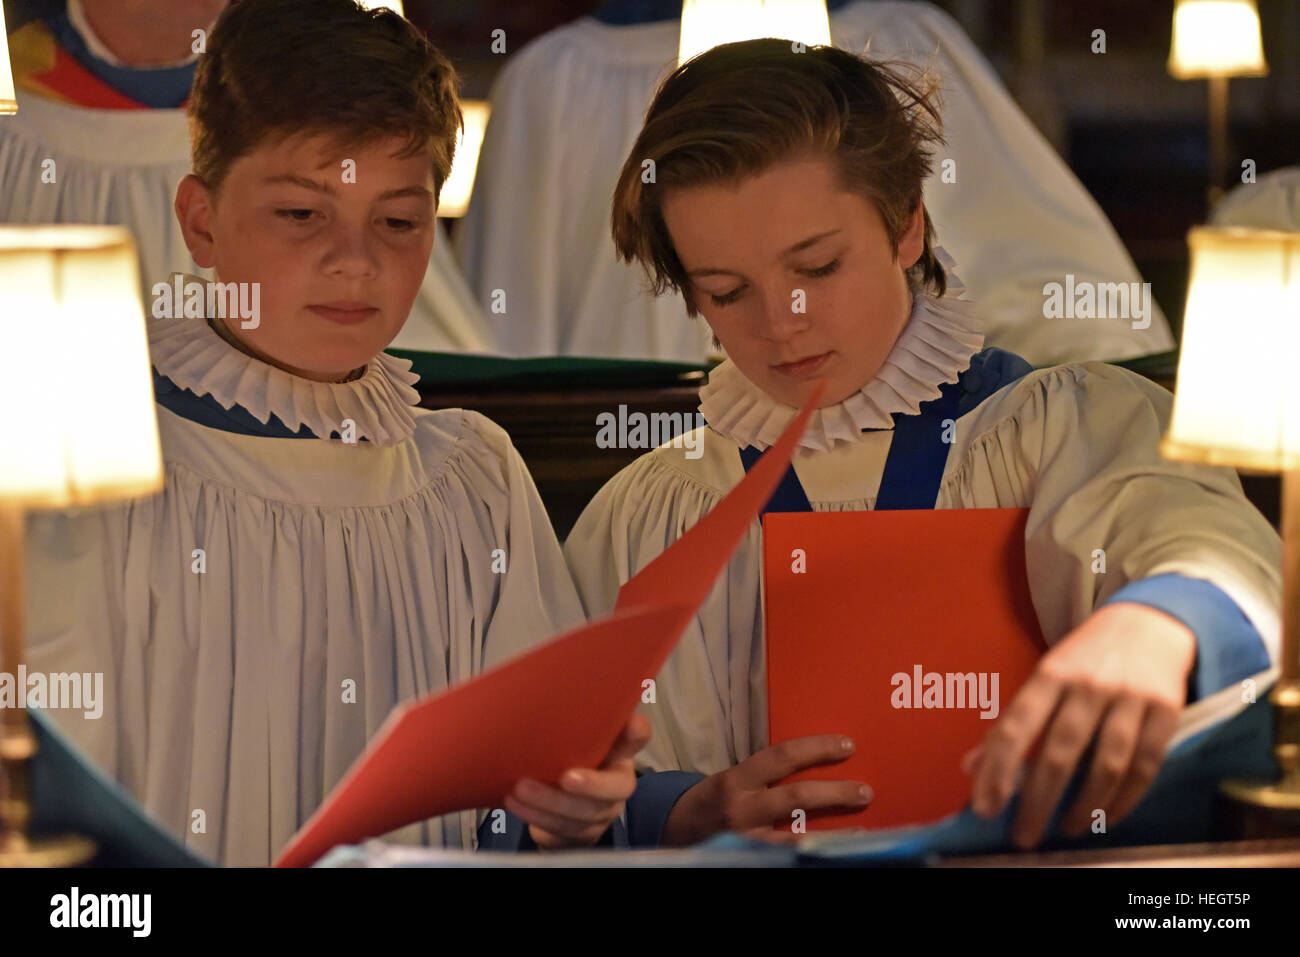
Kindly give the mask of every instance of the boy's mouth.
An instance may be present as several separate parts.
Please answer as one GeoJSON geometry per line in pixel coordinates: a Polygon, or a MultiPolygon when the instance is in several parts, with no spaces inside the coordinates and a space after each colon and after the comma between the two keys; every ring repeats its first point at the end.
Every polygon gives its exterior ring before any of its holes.
{"type": "Polygon", "coordinates": [[[789,377],[800,378],[811,375],[819,371],[832,354],[830,351],[822,354],[816,355],[792,362],[773,365],[771,368],[778,373],[789,377]]]}
{"type": "Polygon", "coordinates": [[[309,310],[330,321],[343,325],[351,325],[366,321],[379,313],[378,309],[361,302],[349,301],[340,301],[307,306],[309,310]]]}

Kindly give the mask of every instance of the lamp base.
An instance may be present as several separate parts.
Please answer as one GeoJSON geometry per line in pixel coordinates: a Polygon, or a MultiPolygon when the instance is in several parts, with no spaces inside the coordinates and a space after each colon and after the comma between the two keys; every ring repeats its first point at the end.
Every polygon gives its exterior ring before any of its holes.
{"type": "Polygon", "coordinates": [[[1300,774],[1290,774],[1277,781],[1228,780],[1221,782],[1215,805],[1215,837],[1220,840],[1250,840],[1270,838],[1300,837],[1300,774]]]}
{"type": "Polygon", "coordinates": [[[10,834],[0,837],[0,869],[11,868],[60,868],[81,866],[89,862],[97,851],[96,843],[86,838],[70,834],[32,839],[20,834],[10,834]]]}

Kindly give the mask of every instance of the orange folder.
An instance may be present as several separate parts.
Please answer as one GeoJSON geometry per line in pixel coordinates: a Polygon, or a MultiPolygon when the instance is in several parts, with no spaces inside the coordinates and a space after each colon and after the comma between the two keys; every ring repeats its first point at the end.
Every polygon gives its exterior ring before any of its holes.
{"type": "Polygon", "coordinates": [[[875,829],[931,822],[962,810],[970,801],[971,779],[959,768],[962,756],[981,741],[1031,673],[1046,648],[1028,592],[1024,543],[1027,509],[960,509],[767,514],[764,519],[764,576],[769,732],[771,743],[811,734],[842,732],[855,740],[855,754],[844,763],[806,770],[788,779],[863,780],[874,788],[874,801],[861,813],[808,813],[809,829],[855,827],[875,829]]]}
{"type": "Polygon", "coordinates": [[[720,503],[669,548],[621,588],[613,615],[576,629],[445,692],[395,708],[374,739],[275,862],[280,867],[308,866],[333,846],[377,836],[413,822],[463,809],[500,807],[518,780],[525,777],[554,784],[569,767],[599,767],[639,702],[643,680],[655,677],[753,520],[777,486],[824,386],[817,387],[805,406],[775,444],[720,503]]]}

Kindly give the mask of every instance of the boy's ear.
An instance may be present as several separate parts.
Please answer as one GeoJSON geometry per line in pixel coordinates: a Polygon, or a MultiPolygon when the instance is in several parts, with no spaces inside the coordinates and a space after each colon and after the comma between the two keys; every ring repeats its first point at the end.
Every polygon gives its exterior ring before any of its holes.
{"type": "Polygon", "coordinates": [[[178,185],[174,205],[174,210],[187,246],[193,259],[200,267],[211,268],[215,263],[215,242],[212,232],[212,223],[214,211],[214,196],[205,183],[194,173],[185,176],[178,185]]]}
{"type": "Polygon", "coordinates": [[[900,267],[904,270],[910,269],[920,258],[924,250],[925,224],[925,213],[923,203],[918,201],[899,240],[897,262],[900,267]]]}

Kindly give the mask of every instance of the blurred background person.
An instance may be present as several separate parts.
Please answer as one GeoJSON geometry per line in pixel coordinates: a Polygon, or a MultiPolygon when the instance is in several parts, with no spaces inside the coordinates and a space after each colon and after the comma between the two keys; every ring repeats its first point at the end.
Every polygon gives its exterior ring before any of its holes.
{"type": "MultiPolygon", "coordinates": [[[[670,0],[617,0],[537,38],[508,60],[491,90],[491,111],[470,208],[457,233],[457,252],[481,303],[504,290],[508,308],[489,317],[505,354],[574,354],[702,361],[710,346],[702,324],[689,321],[680,297],[650,298],[638,270],[617,261],[608,233],[608,202],[621,164],[657,83],[677,64],[681,3],[670,0]]],[[[927,210],[986,318],[988,341],[1041,364],[1084,359],[1123,359],[1171,350],[1175,344],[1164,315],[1155,303],[1146,329],[1103,318],[1044,322],[1044,285],[1072,274],[1076,282],[1141,282],[1141,276],[1102,210],[1009,94],[988,61],[949,15],[931,3],[829,0],[831,40],[842,48],[927,69],[940,87],[946,143],[924,188],[927,210]]]]}

